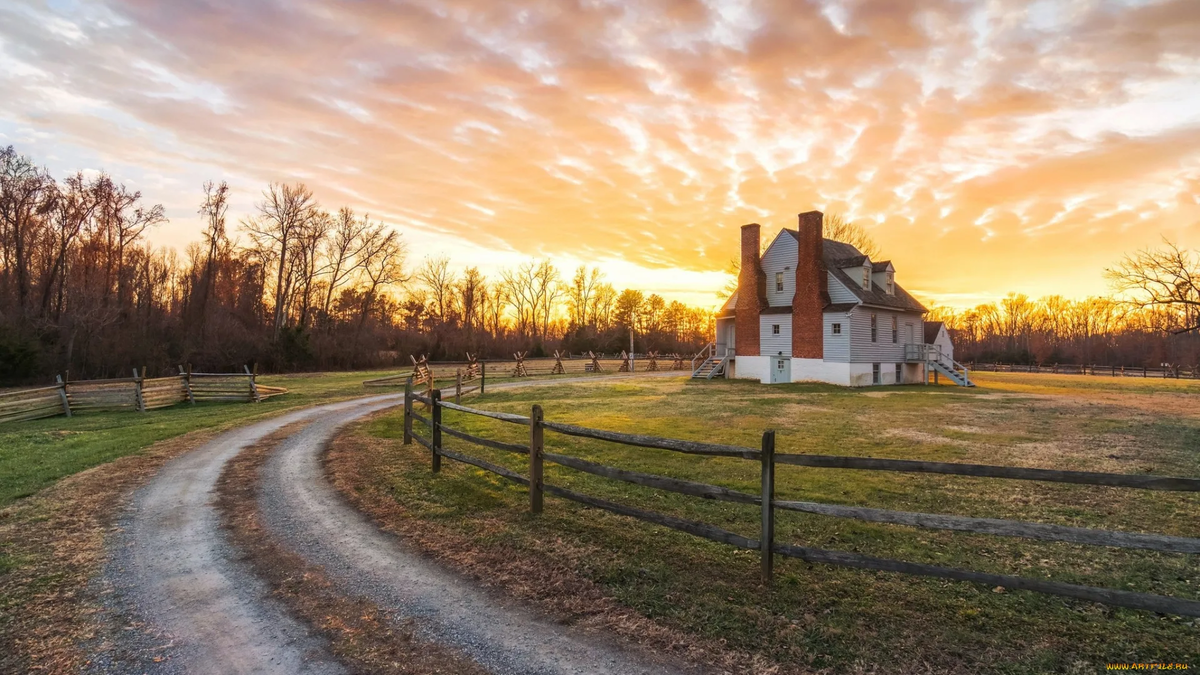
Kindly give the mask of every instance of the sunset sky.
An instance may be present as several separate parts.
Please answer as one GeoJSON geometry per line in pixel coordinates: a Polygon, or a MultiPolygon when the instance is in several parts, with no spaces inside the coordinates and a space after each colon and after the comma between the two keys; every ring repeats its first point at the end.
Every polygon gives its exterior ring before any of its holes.
{"type": "Polygon", "coordinates": [[[550,256],[566,272],[581,262],[603,266],[610,281],[702,305],[715,305],[743,223],[759,221],[767,232],[793,226],[800,211],[838,212],[866,226],[896,266],[900,283],[925,300],[966,307],[1013,292],[1078,296],[1107,292],[1101,269],[1164,236],[1200,248],[1200,0],[943,1],[660,0],[583,2],[474,0],[217,2],[144,0],[0,2],[0,145],[12,144],[61,176],[76,169],[105,170],[167,207],[171,222],[152,235],[155,242],[180,248],[197,237],[201,182],[226,179],[235,190],[233,216],[246,215],[268,181],[304,181],[328,209],[348,204],[396,226],[419,257],[436,253],[492,271],[530,256],[550,256]]]}

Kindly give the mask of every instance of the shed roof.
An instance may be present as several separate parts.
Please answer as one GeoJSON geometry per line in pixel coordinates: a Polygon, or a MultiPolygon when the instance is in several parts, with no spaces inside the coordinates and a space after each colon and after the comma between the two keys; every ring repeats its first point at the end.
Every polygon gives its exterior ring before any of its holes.
{"type": "Polygon", "coordinates": [[[925,344],[933,344],[938,336],[939,331],[943,328],[944,324],[943,322],[924,322],[924,340],[925,344]]]}

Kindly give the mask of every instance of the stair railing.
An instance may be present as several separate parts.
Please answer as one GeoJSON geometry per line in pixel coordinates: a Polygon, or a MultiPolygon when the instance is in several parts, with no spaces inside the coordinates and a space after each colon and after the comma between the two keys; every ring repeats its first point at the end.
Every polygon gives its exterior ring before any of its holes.
{"type": "Polygon", "coordinates": [[[715,341],[709,343],[698,352],[691,360],[692,372],[695,373],[697,369],[697,360],[700,360],[701,364],[711,358],[715,353],[716,346],[715,341]]]}

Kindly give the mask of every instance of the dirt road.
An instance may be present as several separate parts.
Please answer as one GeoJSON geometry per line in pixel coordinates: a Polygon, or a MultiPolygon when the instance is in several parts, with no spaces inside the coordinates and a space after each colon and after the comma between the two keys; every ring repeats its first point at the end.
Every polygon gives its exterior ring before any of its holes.
{"type": "MultiPolygon", "coordinates": [[[[168,464],[135,495],[133,506],[110,543],[111,559],[104,578],[131,624],[145,626],[123,639],[133,642],[154,634],[153,659],[140,658],[101,665],[106,672],[268,673],[344,673],[321,640],[267,596],[266,589],[227,541],[212,501],[215,486],[225,464],[244,449],[290,424],[308,422],[284,441],[264,468],[259,509],[270,534],[309,561],[323,566],[343,594],[368,599],[404,618],[415,619],[421,636],[452,646],[494,673],[581,674],[672,673],[667,665],[596,635],[558,625],[481,590],[405,548],[403,542],[383,532],[345,502],[325,480],[319,455],[338,429],[353,420],[402,402],[399,395],[384,395],[314,407],[230,431],[168,464]]],[[[117,652],[138,653],[139,645],[130,643],[117,652]]]]}

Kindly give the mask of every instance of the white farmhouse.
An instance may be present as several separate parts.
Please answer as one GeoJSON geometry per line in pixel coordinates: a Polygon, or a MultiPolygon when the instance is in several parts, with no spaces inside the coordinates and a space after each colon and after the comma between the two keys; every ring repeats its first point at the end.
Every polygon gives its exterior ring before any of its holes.
{"type": "Polygon", "coordinates": [[[971,387],[966,371],[948,356],[926,344],[923,317],[927,310],[895,282],[895,269],[890,261],[872,261],[854,246],[823,238],[823,213],[815,211],[800,214],[798,230],[783,229],[760,257],[760,224],[744,225],[741,231],[741,260],[738,289],[717,315],[715,338],[692,375],[711,379],[716,376],[757,379],[764,383],[815,381],[852,386],[927,382],[930,371],[941,372],[956,383],[971,387]]]}

